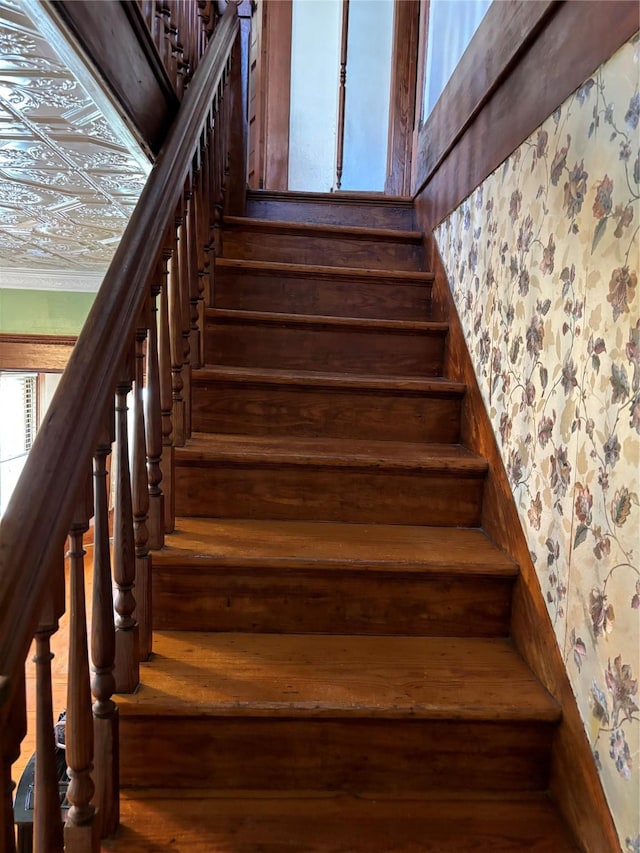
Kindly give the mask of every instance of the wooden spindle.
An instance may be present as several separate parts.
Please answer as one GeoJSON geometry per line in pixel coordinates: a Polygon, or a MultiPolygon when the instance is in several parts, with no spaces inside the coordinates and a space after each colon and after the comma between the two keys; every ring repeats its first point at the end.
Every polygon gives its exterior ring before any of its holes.
{"type": "Polygon", "coordinates": [[[173,446],[184,446],[186,440],[185,425],[185,402],[183,397],[184,381],[182,369],[184,353],[182,330],[182,302],[180,284],[180,277],[179,254],[176,230],[174,228],[171,255],[169,261],[168,289],[169,311],[169,319],[173,404],[172,410],[173,428],[173,446]]]}
{"type": "MultiPolygon", "coordinates": [[[[12,764],[20,757],[21,743],[27,733],[26,696],[24,670],[17,677],[12,698],[7,705],[0,707],[0,849],[9,853],[15,853],[15,835],[13,805],[13,793],[15,786],[12,779],[12,764]]],[[[0,696],[7,697],[10,690],[8,678],[0,677],[0,696]]]]}
{"type": "MultiPolygon", "coordinates": [[[[198,219],[197,220],[198,173],[187,178],[187,189],[184,195],[189,194],[188,212],[186,224],[189,276],[189,335],[190,361],[192,369],[199,369],[203,363],[200,356],[201,350],[201,343],[199,315],[200,283],[200,261],[198,219]]],[[[191,421],[189,417],[189,432],[191,432],[191,421]]]]}
{"type": "Polygon", "coordinates": [[[167,249],[163,252],[161,269],[162,279],[158,317],[158,335],[162,440],[163,447],[161,464],[164,500],[164,529],[167,534],[173,532],[175,524],[174,459],[173,428],[173,402],[169,312],[168,303],[168,265],[171,255],[171,250],[167,249]]]}
{"type": "Polygon", "coordinates": [[[111,571],[107,475],[107,461],[115,435],[113,408],[111,404],[104,432],[98,443],[94,458],[94,549],[91,642],[92,676],[91,685],[95,700],[93,704],[95,805],[97,809],[100,837],[108,837],[116,831],[119,821],[119,758],[118,709],[112,698],[115,688],[114,666],[115,662],[115,633],[111,571]]]}
{"type": "Polygon", "coordinates": [[[198,271],[197,280],[197,298],[199,362],[202,367],[205,363],[204,343],[205,313],[205,305],[212,305],[211,296],[212,289],[210,271],[208,226],[209,222],[208,203],[208,154],[206,146],[206,133],[201,137],[200,152],[200,167],[197,174],[197,182],[196,191],[194,195],[196,219],[198,271]]]}
{"type": "Polygon", "coordinates": [[[182,367],[185,440],[189,438],[191,433],[191,370],[190,347],[190,280],[189,249],[187,233],[188,211],[190,205],[192,194],[185,184],[181,200],[178,203],[175,221],[177,238],[178,264],[178,275],[181,305],[182,367]]]}
{"type": "MultiPolygon", "coordinates": [[[[50,592],[45,603],[38,628],[35,634],[35,654],[34,659],[36,674],[36,759],[35,768],[33,842],[36,853],[43,851],[61,852],[64,846],[59,794],[58,773],[55,753],[54,716],[52,693],[51,662],[54,656],[50,647],[51,636],[58,631],[59,620],[65,609],[65,585],[63,553],[61,548],[59,561],[51,573],[52,580],[50,592]]],[[[73,644],[73,635],[69,634],[69,649],[73,644]]],[[[71,675],[70,668],[68,678],[70,683],[71,675]]]]}
{"type": "Polygon", "coordinates": [[[152,650],[152,626],[151,560],[149,553],[147,520],[149,512],[149,497],[146,461],[146,446],[143,390],[144,378],[145,344],[147,333],[146,317],[144,325],[139,325],[136,331],[135,358],[135,378],[133,404],[134,409],[132,455],[132,497],[135,561],[136,612],[139,636],[139,661],[148,660],[152,650]]]}
{"type": "Polygon", "coordinates": [[[200,279],[201,291],[203,302],[200,303],[202,319],[204,319],[204,306],[213,307],[214,301],[214,254],[212,242],[211,217],[211,170],[212,130],[209,122],[207,122],[202,147],[202,186],[201,203],[199,210],[202,219],[200,240],[203,248],[204,260],[204,276],[200,279]]]}
{"type": "Polygon", "coordinates": [[[180,296],[181,330],[182,344],[182,366],[184,421],[184,440],[188,439],[191,434],[191,373],[190,350],[190,278],[189,249],[187,235],[187,229],[188,211],[192,194],[185,186],[182,198],[178,205],[175,220],[178,243],[178,277],[180,296]]]}
{"type": "Polygon", "coordinates": [[[64,829],[65,853],[98,853],[99,847],[98,825],[95,816],[95,807],[92,802],[95,788],[92,776],[94,736],[88,653],[85,589],[83,537],[89,527],[89,520],[93,512],[93,495],[90,477],[70,528],[69,571],[69,657],[65,740],[69,782],[67,795],[70,805],[64,829]]]}
{"type": "Polygon", "coordinates": [[[157,303],[161,288],[161,271],[158,265],[151,280],[150,289],[149,329],[146,351],[146,380],[145,419],[149,505],[148,519],[147,523],[149,549],[158,549],[164,546],[164,494],[161,486],[163,478],[162,465],[162,421],[160,387],[160,376],[158,352],[158,307],[157,303]]]}
{"type": "Polygon", "coordinates": [[[116,386],[116,478],[114,524],[114,578],[116,589],[114,606],[117,615],[115,620],[116,632],[116,645],[115,668],[116,692],[131,694],[139,684],[138,626],[134,613],[136,605],[134,594],[135,576],[135,547],[133,529],[133,515],[128,443],[127,408],[127,396],[132,387],[132,367],[129,358],[124,369],[125,376],[116,386]]]}
{"type": "Polygon", "coordinates": [[[339,85],[336,165],[336,189],[340,191],[343,171],[345,120],[346,94],[347,60],[349,7],[349,0],[342,0],[342,19],[339,85]]]}

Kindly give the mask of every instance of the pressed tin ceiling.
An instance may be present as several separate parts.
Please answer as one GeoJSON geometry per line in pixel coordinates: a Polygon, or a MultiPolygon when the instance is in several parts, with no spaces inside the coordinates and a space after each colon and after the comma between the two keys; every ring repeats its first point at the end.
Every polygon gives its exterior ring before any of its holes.
{"type": "Polygon", "coordinates": [[[73,290],[97,289],[139,196],[151,165],[105,92],[60,31],[47,6],[37,0],[0,0],[0,287],[31,287],[73,290]]]}

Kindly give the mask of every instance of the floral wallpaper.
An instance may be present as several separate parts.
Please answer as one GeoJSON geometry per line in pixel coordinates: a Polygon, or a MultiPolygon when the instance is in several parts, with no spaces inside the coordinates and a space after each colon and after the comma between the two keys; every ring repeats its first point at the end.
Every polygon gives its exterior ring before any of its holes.
{"type": "Polygon", "coordinates": [[[484,399],[493,424],[533,560],[624,851],[640,853],[640,719],[638,687],[640,664],[640,287],[640,143],[639,44],[637,35],[586,81],[435,231],[484,399]]]}

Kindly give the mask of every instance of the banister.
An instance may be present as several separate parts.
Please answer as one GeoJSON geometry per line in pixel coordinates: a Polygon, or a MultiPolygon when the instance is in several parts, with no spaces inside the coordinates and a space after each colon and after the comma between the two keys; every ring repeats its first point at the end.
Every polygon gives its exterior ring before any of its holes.
{"type": "Polygon", "coordinates": [[[49,585],[49,572],[67,535],[93,453],[103,428],[105,411],[113,395],[121,367],[129,349],[143,304],[148,295],[146,281],[161,252],[166,226],[173,214],[211,111],[213,100],[226,69],[240,27],[234,5],[230,5],[219,21],[206,52],[190,83],[189,88],[108,270],[32,448],[0,526],[0,720],[11,697],[16,677],[22,670],[49,585]]]}

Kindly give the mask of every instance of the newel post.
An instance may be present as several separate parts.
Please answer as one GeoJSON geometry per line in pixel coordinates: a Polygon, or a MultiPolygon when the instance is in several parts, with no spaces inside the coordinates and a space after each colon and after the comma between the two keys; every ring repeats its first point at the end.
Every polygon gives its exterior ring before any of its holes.
{"type": "Polygon", "coordinates": [[[225,214],[243,216],[245,211],[246,186],[247,182],[248,98],[249,51],[251,24],[251,0],[243,0],[237,7],[237,14],[240,21],[240,33],[232,52],[231,78],[228,85],[230,101],[228,153],[229,161],[229,177],[225,202],[225,214]]]}

